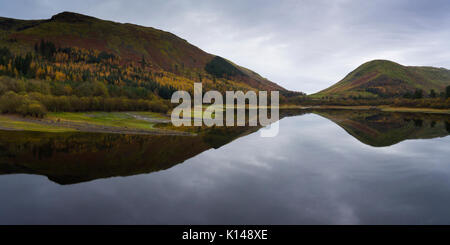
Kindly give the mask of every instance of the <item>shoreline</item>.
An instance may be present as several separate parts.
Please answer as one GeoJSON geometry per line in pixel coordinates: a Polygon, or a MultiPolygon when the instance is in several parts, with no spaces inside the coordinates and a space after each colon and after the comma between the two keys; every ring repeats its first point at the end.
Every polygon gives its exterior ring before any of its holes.
{"type": "MultiPolygon", "coordinates": [[[[15,131],[24,131],[47,132],[51,133],[72,132],[106,133],[117,134],[154,135],[189,136],[197,135],[191,132],[154,127],[154,124],[170,124],[170,119],[153,112],[151,115],[141,114],[146,112],[96,112],[74,113],[66,113],[54,113],[44,118],[23,117],[15,114],[0,114],[0,130],[15,131]],[[71,118],[75,116],[84,116],[87,118],[71,118]],[[96,117],[97,113],[101,115],[96,117]]],[[[330,106],[332,105],[316,106],[286,105],[278,107],[282,110],[372,110],[383,112],[418,113],[433,114],[450,115],[450,109],[419,108],[380,106],[330,106]]]]}
{"type": "Polygon", "coordinates": [[[367,105],[359,106],[335,106],[331,105],[315,106],[297,106],[295,105],[291,106],[280,106],[280,109],[299,109],[306,110],[310,109],[319,110],[333,110],[337,109],[344,110],[377,110],[385,112],[404,112],[419,113],[442,114],[450,114],[450,109],[445,109],[425,108],[403,107],[392,107],[384,105],[385,106],[365,106],[367,105]]]}
{"type": "Polygon", "coordinates": [[[52,133],[75,132],[103,133],[118,134],[150,135],[188,136],[193,136],[194,134],[187,132],[162,129],[158,128],[146,129],[134,128],[127,126],[113,126],[96,123],[77,121],[63,120],[51,118],[42,118],[22,117],[18,115],[8,114],[0,114],[0,130],[13,131],[24,131],[47,132],[52,133]]]}

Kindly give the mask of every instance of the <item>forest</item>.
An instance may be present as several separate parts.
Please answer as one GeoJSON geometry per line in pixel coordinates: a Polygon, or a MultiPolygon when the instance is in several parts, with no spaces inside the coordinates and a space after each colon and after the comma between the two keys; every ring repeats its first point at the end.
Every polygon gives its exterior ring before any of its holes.
{"type": "Polygon", "coordinates": [[[306,96],[300,96],[286,99],[283,103],[307,106],[334,105],[341,106],[380,106],[385,105],[393,107],[423,108],[448,109],[450,108],[450,87],[447,87],[447,93],[440,93],[440,96],[433,97],[427,96],[408,97],[400,96],[402,97],[382,98],[367,98],[351,97],[335,98],[329,97],[317,98],[313,98],[306,96]]]}
{"type": "Polygon", "coordinates": [[[25,55],[15,55],[6,47],[0,48],[0,110],[4,113],[16,113],[41,117],[45,115],[46,111],[90,111],[94,110],[109,111],[136,110],[148,110],[162,112],[169,110],[170,104],[167,100],[177,89],[168,84],[164,84],[156,81],[165,75],[163,73],[153,72],[145,67],[145,58],[138,64],[130,64],[122,63],[119,57],[109,53],[77,48],[56,48],[54,43],[44,40],[35,44],[33,53],[29,52],[25,55]]]}
{"type": "MultiPolygon", "coordinates": [[[[141,111],[168,112],[173,105],[169,101],[174,91],[185,90],[192,93],[191,87],[193,80],[202,82],[205,90],[214,89],[223,93],[228,90],[246,90],[251,89],[234,83],[217,74],[235,75],[240,72],[236,68],[221,65],[228,62],[218,56],[208,64],[204,73],[176,75],[185,72],[182,67],[175,67],[176,72],[172,73],[154,69],[150,66],[144,57],[137,63],[124,62],[119,56],[103,51],[73,47],[58,47],[50,41],[41,40],[34,45],[34,52],[29,52],[24,55],[16,54],[6,47],[0,48],[0,113],[15,113],[25,116],[44,117],[48,111],[55,112],[67,111],[71,112],[94,111],[141,111]]],[[[340,105],[344,106],[365,105],[375,106],[380,105],[387,105],[401,107],[416,107],[446,109],[450,108],[450,85],[443,91],[430,90],[428,93],[420,89],[390,98],[379,97],[373,98],[364,98],[353,96],[342,98],[334,98],[330,97],[314,98],[298,92],[284,92],[280,98],[280,104],[306,105],[340,105]]]]}

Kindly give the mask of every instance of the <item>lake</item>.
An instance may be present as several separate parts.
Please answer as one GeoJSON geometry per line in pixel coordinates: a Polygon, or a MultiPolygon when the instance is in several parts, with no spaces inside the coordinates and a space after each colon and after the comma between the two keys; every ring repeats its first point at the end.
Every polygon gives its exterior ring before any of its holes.
{"type": "Polygon", "coordinates": [[[288,112],[281,117],[279,135],[272,138],[260,138],[259,128],[217,128],[198,136],[157,136],[79,133],[47,133],[0,131],[0,224],[450,224],[450,136],[450,117],[430,114],[390,113],[371,111],[334,111],[288,112]]]}

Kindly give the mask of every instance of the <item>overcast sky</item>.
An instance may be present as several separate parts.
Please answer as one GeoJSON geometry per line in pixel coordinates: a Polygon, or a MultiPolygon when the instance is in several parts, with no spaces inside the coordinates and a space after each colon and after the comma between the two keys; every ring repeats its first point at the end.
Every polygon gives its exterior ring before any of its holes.
{"type": "Polygon", "coordinates": [[[60,0],[0,0],[0,16],[24,19],[46,19],[57,13],[64,11],[72,11],[119,22],[128,22],[170,31],[206,51],[224,57],[253,70],[265,77],[289,89],[313,93],[328,87],[341,79],[348,73],[362,63],[374,59],[389,59],[405,65],[420,65],[450,68],[450,1],[442,0],[360,0],[288,0],[284,1],[250,0],[160,0],[109,0],[64,1],[60,0]]]}

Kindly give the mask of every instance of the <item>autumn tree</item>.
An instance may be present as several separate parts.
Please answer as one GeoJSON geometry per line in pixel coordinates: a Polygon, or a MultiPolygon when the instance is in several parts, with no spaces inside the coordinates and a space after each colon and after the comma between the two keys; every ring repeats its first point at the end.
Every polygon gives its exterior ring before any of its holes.
{"type": "Polygon", "coordinates": [[[436,98],[437,96],[437,95],[434,89],[431,89],[430,92],[429,97],[432,98],[436,98]]]}
{"type": "Polygon", "coordinates": [[[413,96],[414,99],[419,99],[423,98],[423,90],[421,89],[416,89],[413,96]]]}

